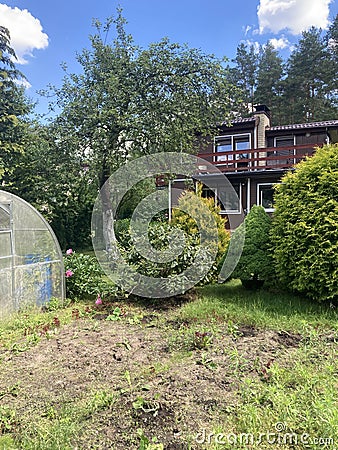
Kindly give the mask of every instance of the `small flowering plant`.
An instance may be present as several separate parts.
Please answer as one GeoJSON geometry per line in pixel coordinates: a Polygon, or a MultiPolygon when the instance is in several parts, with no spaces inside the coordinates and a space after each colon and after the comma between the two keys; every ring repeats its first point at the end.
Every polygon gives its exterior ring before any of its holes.
{"type": "Polygon", "coordinates": [[[117,291],[116,286],[111,282],[107,281],[101,268],[95,257],[76,252],[72,249],[68,249],[64,259],[67,296],[71,298],[92,298],[93,295],[97,296],[97,301],[102,302],[101,296],[114,295],[117,291]]]}

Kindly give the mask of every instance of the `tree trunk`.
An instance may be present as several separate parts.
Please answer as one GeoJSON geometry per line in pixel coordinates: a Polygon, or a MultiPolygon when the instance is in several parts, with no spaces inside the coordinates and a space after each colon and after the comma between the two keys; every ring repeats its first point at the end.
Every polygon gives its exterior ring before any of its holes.
{"type": "Polygon", "coordinates": [[[105,244],[105,248],[109,256],[111,255],[113,247],[112,244],[116,239],[114,229],[114,213],[110,196],[110,187],[108,182],[109,178],[108,171],[104,167],[103,173],[100,180],[100,193],[102,205],[103,233],[104,240],[105,244]]]}

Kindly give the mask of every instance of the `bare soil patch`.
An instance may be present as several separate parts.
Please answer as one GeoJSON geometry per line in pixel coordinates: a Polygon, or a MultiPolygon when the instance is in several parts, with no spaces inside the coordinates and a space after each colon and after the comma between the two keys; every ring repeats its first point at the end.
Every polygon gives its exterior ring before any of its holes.
{"type": "Polygon", "coordinates": [[[139,438],[137,430],[141,429],[145,436],[154,437],[164,444],[165,449],[187,449],[189,441],[192,449],[202,447],[194,443],[194,436],[236,409],[241,380],[245,377],[258,377],[264,380],[268,375],[267,370],[277,359],[279,364],[287,360],[300,343],[301,336],[256,329],[252,327],[241,327],[234,336],[221,328],[213,337],[212,343],[204,348],[194,348],[185,334],[179,334],[180,325],[174,321],[160,328],[152,326],[153,315],[150,310],[138,326],[121,321],[106,321],[104,316],[91,319],[78,319],[60,329],[52,339],[43,338],[35,347],[18,354],[7,354],[3,357],[0,376],[0,392],[11,392],[16,384],[16,395],[4,395],[0,404],[15,409],[18,420],[17,432],[36,418],[47,417],[51,408],[61,414],[65,407],[74,408],[78,405],[84,405],[93,393],[102,390],[113,393],[115,400],[113,405],[92,412],[82,420],[82,426],[74,446],[80,449],[139,449],[139,438]]]}

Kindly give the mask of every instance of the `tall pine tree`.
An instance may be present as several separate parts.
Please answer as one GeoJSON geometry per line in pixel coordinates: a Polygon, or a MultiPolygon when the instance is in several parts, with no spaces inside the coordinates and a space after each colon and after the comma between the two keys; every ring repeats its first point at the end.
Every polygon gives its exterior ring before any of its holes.
{"type": "Polygon", "coordinates": [[[321,30],[313,27],[308,31],[304,31],[295,49],[291,54],[287,62],[287,76],[285,86],[285,91],[283,100],[285,112],[284,123],[311,122],[319,120],[331,119],[337,112],[332,104],[331,65],[327,46],[324,39],[321,35],[321,30]]]}
{"type": "Polygon", "coordinates": [[[262,46],[259,56],[259,62],[257,76],[257,86],[255,94],[255,103],[267,105],[270,109],[272,114],[272,120],[273,124],[277,125],[281,123],[283,114],[282,96],[283,86],[283,75],[284,71],[283,66],[283,60],[270,42],[269,41],[266,45],[262,46]]]}
{"type": "Polygon", "coordinates": [[[237,46],[236,58],[232,61],[236,64],[234,68],[230,69],[231,77],[231,81],[239,87],[242,93],[244,110],[240,111],[243,115],[252,111],[252,107],[255,102],[255,92],[257,80],[258,55],[253,44],[248,45],[242,42],[237,46]]]}
{"type": "Polygon", "coordinates": [[[332,103],[336,110],[336,116],[338,112],[338,97],[337,93],[338,77],[338,14],[337,14],[325,36],[325,41],[327,46],[328,52],[330,59],[330,68],[329,66],[330,80],[329,85],[331,90],[331,94],[330,99],[332,103]]]}

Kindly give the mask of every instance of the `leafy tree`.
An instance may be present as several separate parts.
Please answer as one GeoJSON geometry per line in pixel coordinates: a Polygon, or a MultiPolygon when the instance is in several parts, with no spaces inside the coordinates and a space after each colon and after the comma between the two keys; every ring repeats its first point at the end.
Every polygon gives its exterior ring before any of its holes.
{"type": "Polygon", "coordinates": [[[277,185],[275,199],[275,210],[272,231],[272,239],[274,246],[274,256],[277,274],[281,283],[293,291],[299,292],[319,301],[332,300],[338,298],[338,152],[338,145],[328,145],[317,150],[314,156],[298,164],[297,169],[294,173],[289,172],[283,178],[281,184],[277,185]]]}
{"type": "Polygon", "coordinates": [[[283,89],[283,77],[284,71],[283,64],[283,60],[270,42],[269,41],[266,45],[262,46],[259,55],[259,60],[257,76],[257,87],[255,93],[255,103],[267,105],[271,111],[273,124],[281,124],[282,108],[281,96],[283,89]]]}
{"type": "MultiPolygon", "coordinates": [[[[56,106],[62,110],[54,124],[61,129],[60,136],[76,136],[78,146],[72,150],[78,155],[83,154],[89,160],[92,173],[96,175],[99,187],[102,187],[113,171],[130,158],[140,155],[162,151],[194,151],[196,132],[205,135],[216,122],[229,119],[237,89],[228,82],[226,69],[221,61],[196,49],[191,49],[184,45],[170,43],[168,39],[152,44],[146,49],[138,48],[125,30],[125,21],[120,10],[116,18],[108,20],[104,27],[96,21],[97,33],[90,38],[92,48],[84,51],[77,57],[82,69],[80,74],[66,74],[62,87],[54,90],[58,99],[56,106]],[[117,35],[112,43],[106,43],[113,25],[117,35]]],[[[106,226],[108,230],[112,228],[112,211],[108,193],[101,192],[106,226]]]]}
{"type": "Polygon", "coordinates": [[[22,74],[16,69],[13,60],[15,57],[15,52],[10,46],[10,35],[8,29],[0,25],[0,181],[5,172],[9,173],[15,164],[15,156],[19,153],[23,151],[26,134],[26,125],[24,119],[26,115],[30,112],[31,106],[25,97],[23,88],[18,85],[18,82],[24,78],[22,74]]]}
{"type": "Polygon", "coordinates": [[[244,247],[239,261],[232,276],[236,278],[240,278],[245,287],[258,287],[259,281],[263,282],[271,278],[273,271],[273,262],[270,250],[270,240],[271,219],[262,206],[254,205],[245,219],[245,220],[236,230],[233,237],[235,243],[242,234],[245,233],[244,247]]]}
{"type": "Polygon", "coordinates": [[[16,156],[16,164],[10,175],[5,175],[3,181],[7,189],[23,198],[37,208],[50,223],[57,236],[62,247],[84,248],[90,244],[90,220],[92,208],[97,192],[96,185],[91,178],[83,159],[75,156],[71,150],[75,144],[73,138],[61,139],[56,127],[37,124],[32,124],[29,129],[29,134],[26,140],[25,152],[16,156]]]}

